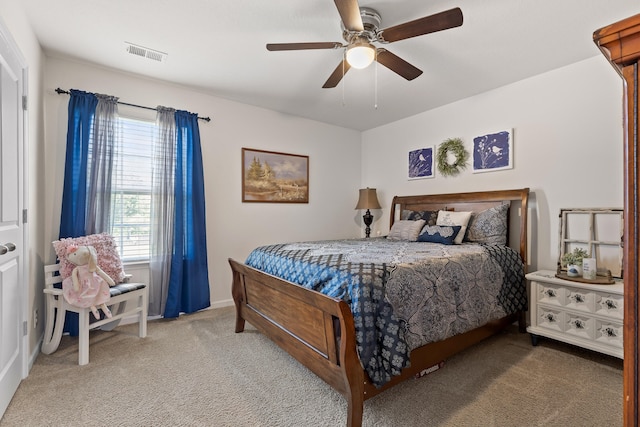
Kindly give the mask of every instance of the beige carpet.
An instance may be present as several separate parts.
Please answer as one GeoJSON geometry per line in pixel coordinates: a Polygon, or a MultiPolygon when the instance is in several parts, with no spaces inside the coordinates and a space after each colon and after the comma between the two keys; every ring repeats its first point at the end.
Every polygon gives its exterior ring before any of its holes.
{"type": "MultiPolygon", "coordinates": [[[[28,378],[23,381],[0,423],[2,427],[21,426],[344,426],[346,417],[346,404],[342,397],[250,326],[241,334],[233,333],[234,309],[226,308],[201,312],[171,321],[160,320],[149,322],[148,338],[138,339],[135,325],[122,326],[111,332],[96,331],[91,334],[90,364],[77,367],[77,344],[75,338],[65,337],[58,351],[50,356],[40,354],[28,378]]],[[[616,359],[546,340],[532,348],[528,334],[520,334],[513,328],[446,361],[444,368],[417,380],[410,380],[364,403],[364,426],[618,426],[622,424],[622,362],[616,359]]]]}

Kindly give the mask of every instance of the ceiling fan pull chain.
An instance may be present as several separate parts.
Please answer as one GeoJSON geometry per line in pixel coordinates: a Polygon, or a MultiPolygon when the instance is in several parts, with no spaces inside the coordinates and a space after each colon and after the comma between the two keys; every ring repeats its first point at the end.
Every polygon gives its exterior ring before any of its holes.
{"type": "Polygon", "coordinates": [[[344,78],[345,74],[346,53],[346,50],[343,51],[342,72],[342,106],[345,107],[346,105],[345,95],[345,91],[346,79],[344,78]]]}
{"type": "Polygon", "coordinates": [[[378,108],[378,68],[377,53],[377,49],[375,52],[374,74],[374,81],[375,79],[374,86],[374,109],[377,110],[378,108]]]}

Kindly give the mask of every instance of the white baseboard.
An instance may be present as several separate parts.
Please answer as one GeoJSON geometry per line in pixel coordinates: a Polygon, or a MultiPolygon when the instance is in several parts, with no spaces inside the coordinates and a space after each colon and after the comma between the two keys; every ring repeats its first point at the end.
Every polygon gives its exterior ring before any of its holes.
{"type": "Polygon", "coordinates": [[[229,300],[225,300],[214,302],[211,306],[211,308],[222,308],[232,306],[234,305],[234,303],[233,299],[227,299],[229,300]]]}
{"type": "Polygon", "coordinates": [[[41,351],[41,347],[43,342],[44,336],[41,336],[37,342],[37,343],[34,349],[31,353],[29,357],[28,366],[28,371],[30,372],[37,358],[41,351]]]}
{"type": "MultiPolygon", "coordinates": [[[[211,306],[203,310],[222,308],[228,307],[234,305],[233,299],[224,300],[215,302],[211,304],[211,306]]],[[[137,323],[137,318],[135,315],[127,317],[121,319],[120,325],[125,325],[135,323],[137,323]]],[[[148,321],[160,319],[164,316],[159,315],[157,316],[149,316],[148,321]]]]}

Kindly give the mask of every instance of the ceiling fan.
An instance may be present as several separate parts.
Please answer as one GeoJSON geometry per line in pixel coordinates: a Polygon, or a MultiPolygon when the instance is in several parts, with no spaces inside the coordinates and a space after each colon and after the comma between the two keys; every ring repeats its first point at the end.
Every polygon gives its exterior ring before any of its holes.
{"type": "Polygon", "coordinates": [[[318,49],[337,49],[346,48],[344,57],[325,83],[322,88],[335,88],[350,68],[365,68],[375,60],[389,69],[408,80],[412,80],[421,75],[422,71],[384,48],[374,46],[374,43],[386,44],[455,27],[461,26],[463,22],[463,16],[460,8],[455,8],[384,29],[379,29],[381,18],[379,13],[375,9],[364,7],[359,7],[358,0],[334,0],[340,16],[343,30],[343,37],[346,43],[338,42],[273,43],[265,45],[268,51],[277,51],[318,49]]]}

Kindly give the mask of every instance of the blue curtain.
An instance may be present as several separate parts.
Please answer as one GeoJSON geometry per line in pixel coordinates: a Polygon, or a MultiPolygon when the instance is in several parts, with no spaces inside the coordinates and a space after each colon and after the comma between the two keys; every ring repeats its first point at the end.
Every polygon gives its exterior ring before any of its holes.
{"type": "MultiPolygon", "coordinates": [[[[66,153],[64,181],[59,237],[63,238],[84,236],[85,232],[86,221],[88,157],[91,131],[98,99],[94,94],[72,89],[70,93],[70,99],[68,107],[68,123],[66,153]]],[[[66,313],[64,331],[73,336],[77,336],[79,332],[77,313],[66,313]]]]}
{"type": "Polygon", "coordinates": [[[91,131],[98,99],[95,94],[72,89],[70,93],[70,99],[68,107],[68,125],[63,195],[59,238],[80,237],[85,234],[86,218],[88,157],[91,131]]]}
{"type": "Polygon", "coordinates": [[[177,136],[174,189],[175,188],[174,236],[169,286],[164,314],[165,318],[178,317],[181,312],[190,313],[210,306],[210,297],[206,241],[205,210],[204,181],[200,139],[197,115],[184,111],[175,111],[175,122],[177,136]]]}

